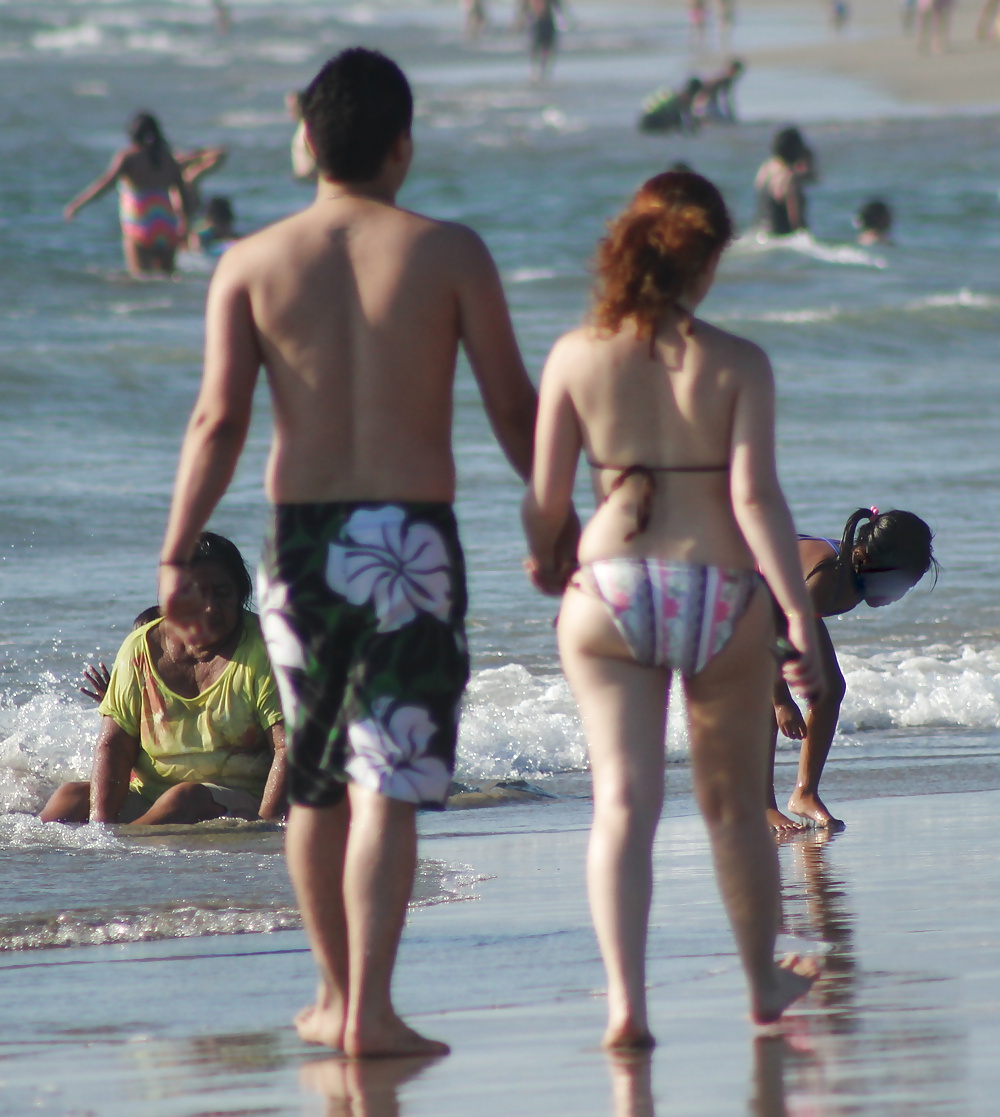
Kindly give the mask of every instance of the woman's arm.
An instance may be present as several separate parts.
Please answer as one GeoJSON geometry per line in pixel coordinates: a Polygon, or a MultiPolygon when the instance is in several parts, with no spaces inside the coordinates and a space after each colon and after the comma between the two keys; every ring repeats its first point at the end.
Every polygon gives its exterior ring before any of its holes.
{"type": "Polygon", "coordinates": [[[813,697],[823,691],[823,681],[812,608],[802,574],[794,525],[777,477],[774,453],[775,408],[773,374],[767,357],[758,347],[743,341],[744,352],[740,358],[741,382],[737,394],[733,424],[731,463],[731,499],[736,520],[777,602],[788,618],[789,637],[800,657],[785,664],[783,672],[792,687],[813,697]]]}
{"type": "Polygon", "coordinates": [[[568,379],[571,363],[567,354],[570,345],[565,338],[556,344],[544,368],[540,387],[532,472],[522,507],[522,518],[530,554],[526,567],[533,583],[542,593],[560,596],[575,567],[576,544],[579,536],[579,525],[572,503],[575,474],[582,443],[578,419],[568,388],[568,379]]]}
{"type": "Polygon", "coordinates": [[[127,797],[132,769],[138,756],[140,747],[138,739],[125,732],[111,717],[105,715],[102,719],[101,727],[95,748],[91,778],[91,797],[90,822],[115,823],[127,797]]]}
{"type": "Polygon", "coordinates": [[[64,220],[70,221],[82,207],[105,193],[112,188],[117,181],[121,172],[122,164],[127,153],[123,151],[115,155],[107,171],[87,187],[70,202],[63,210],[64,220]]]}
{"type": "Polygon", "coordinates": [[[283,724],[278,723],[267,730],[266,735],[273,752],[273,760],[266,783],[259,812],[261,819],[279,821],[285,818],[288,810],[287,787],[286,738],[283,724]]]}

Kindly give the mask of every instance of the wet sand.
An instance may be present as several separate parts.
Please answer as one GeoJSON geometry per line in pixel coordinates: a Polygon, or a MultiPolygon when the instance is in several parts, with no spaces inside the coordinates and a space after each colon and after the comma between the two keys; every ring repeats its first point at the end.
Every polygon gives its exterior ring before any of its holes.
{"type": "Polygon", "coordinates": [[[678,799],[658,835],[657,884],[650,949],[651,1014],[660,1045],[649,1060],[616,1064],[597,1047],[603,1022],[602,974],[583,896],[583,861],[590,804],[569,802],[447,814],[424,819],[423,855],[470,869],[469,899],[415,911],[407,928],[398,970],[397,1003],[418,1027],[453,1044],[454,1055],[429,1066],[390,1062],[359,1068],[299,1044],[288,1021],[312,988],[312,966],[298,931],[8,955],[0,960],[5,994],[0,1019],[0,1112],[184,1117],[206,1114],[346,1114],[458,1117],[527,1114],[706,1117],[907,1113],[913,1115],[991,1115],[1000,1082],[1000,928],[1000,863],[994,847],[1000,791],[837,801],[849,830],[832,838],[806,834],[781,845],[788,947],[820,953],[826,976],[777,1037],[757,1039],[747,1019],[742,977],[717,899],[702,824],[678,799]]]}

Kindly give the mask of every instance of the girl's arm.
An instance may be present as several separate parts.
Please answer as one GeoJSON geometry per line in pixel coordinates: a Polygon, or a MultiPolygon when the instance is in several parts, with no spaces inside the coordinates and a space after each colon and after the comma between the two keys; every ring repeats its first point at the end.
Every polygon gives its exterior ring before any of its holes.
{"type": "Polygon", "coordinates": [[[773,374],[767,357],[759,348],[744,341],[745,355],[741,361],[742,381],[738,389],[733,422],[731,465],[731,498],[736,520],[777,602],[788,619],[789,637],[800,657],[785,664],[783,672],[792,687],[810,696],[818,696],[824,688],[811,603],[803,579],[794,525],[777,477],[774,453],[774,393],[773,374]]]}
{"type": "Polygon", "coordinates": [[[85,205],[101,196],[113,187],[119,177],[126,152],[119,152],[114,157],[107,171],[87,187],[70,202],[64,209],[63,213],[65,220],[70,221],[80,209],[85,205]]]}
{"type": "Polygon", "coordinates": [[[535,432],[533,467],[522,507],[522,518],[530,553],[526,566],[533,583],[542,593],[560,595],[574,569],[579,526],[572,504],[574,481],[582,440],[578,419],[567,384],[573,363],[566,351],[575,347],[565,338],[556,344],[543,370],[535,432]]]}

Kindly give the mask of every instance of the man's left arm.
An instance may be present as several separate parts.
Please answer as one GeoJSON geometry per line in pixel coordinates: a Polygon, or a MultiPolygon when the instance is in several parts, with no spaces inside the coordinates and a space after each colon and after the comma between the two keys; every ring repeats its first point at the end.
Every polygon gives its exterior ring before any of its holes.
{"type": "Polygon", "coordinates": [[[192,626],[201,608],[185,566],[201,531],[230,483],[247,435],[261,358],[248,294],[239,262],[243,254],[232,250],[222,258],[210,288],[206,316],[206,349],[201,388],[184,437],[166,534],[162,545],[159,578],[159,600],[165,616],[181,625],[192,626]]]}
{"type": "Polygon", "coordinates": [[[273,753],[273,760],[266,783],[259,812],[261,819],[279,821],[285,818],[288,810],[287,789],[287,767],[285,731],[283,724],[277,723],[265,732],[273,753]]]}

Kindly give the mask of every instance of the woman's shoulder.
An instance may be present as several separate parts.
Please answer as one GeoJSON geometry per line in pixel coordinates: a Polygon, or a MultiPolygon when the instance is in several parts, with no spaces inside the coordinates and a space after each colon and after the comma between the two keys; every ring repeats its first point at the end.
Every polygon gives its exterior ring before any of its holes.
{"type": "Polygon", "coordinates": [[[770,373],[770,362],[764,349],[753,341],[698,318],[695,327],[697,337],[709,357],[737,371],[745,371],[751,374],[764,372],[770,373]]]}

